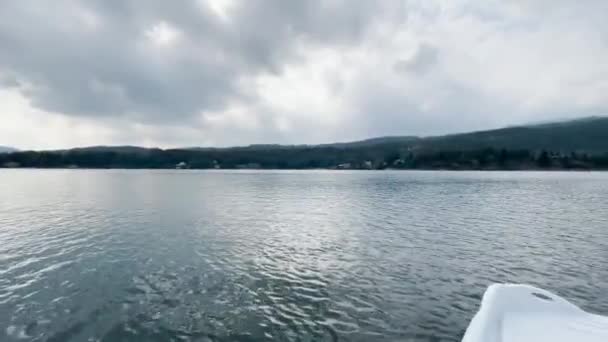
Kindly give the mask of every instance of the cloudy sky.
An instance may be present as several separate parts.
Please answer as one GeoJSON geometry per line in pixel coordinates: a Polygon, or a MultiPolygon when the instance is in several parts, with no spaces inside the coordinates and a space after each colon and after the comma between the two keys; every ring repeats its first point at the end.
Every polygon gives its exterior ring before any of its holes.
{"type": "Polygon", "coordinates": [[[0,145],[39,149],[105,144],[129,144],[166,147],[242,145],[256,143],[316,143],[351,140],[384,135],[430,135],[557,119],[608,114],[608,1],[602,0],[483,0],[379,0],[202,0],[198,1],[6,0],[0,6],[0,145]]]}

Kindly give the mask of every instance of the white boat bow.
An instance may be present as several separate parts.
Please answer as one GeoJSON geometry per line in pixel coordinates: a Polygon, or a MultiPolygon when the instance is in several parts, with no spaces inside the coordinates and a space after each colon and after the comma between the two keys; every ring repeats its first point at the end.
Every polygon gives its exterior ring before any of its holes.
{"type": "Polygon", "coordinates": [[[487,289],[483,297],[479,310],[470,323],[461,342],[537,342],[541,341],[562,342],[608,342],[608,317],[588,313],[566,300],[548,291],[527,285],[499,284],[494,284],[487,289]]]}

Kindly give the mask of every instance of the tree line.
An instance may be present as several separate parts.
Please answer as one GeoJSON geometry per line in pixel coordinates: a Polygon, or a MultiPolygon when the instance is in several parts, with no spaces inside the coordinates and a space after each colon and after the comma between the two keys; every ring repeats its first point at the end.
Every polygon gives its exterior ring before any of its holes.
{"type": "Polygon", "coordinates": [[[217,168],[226,169],[249,168],[275,169],[431,169],[470,170],[489,170],[570,169],[579,170],[608,169],[608,153],[603,154],[578,152],[515,150],[488,148],[469,150],[420,150],[405,146],[388,144],[389,145],[348,148],[326,147],[273,148],[263,149],[234,148],[224,149],[171,149],[167,150],[155,149],[141,149],[136,151],[104,150],[85,149],[61,151],[29,151],[0,154],[0,167],[67,168],[141,168],[160,169],[177,168],[208,169],[217,168]]]}

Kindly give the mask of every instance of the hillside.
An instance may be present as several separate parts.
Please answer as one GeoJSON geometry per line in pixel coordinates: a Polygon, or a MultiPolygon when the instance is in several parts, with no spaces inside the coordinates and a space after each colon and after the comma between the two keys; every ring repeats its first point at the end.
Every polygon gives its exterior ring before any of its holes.
{"type": "Polygon", "coordinates": [[[72,167],[99,168],[180,168],[266,168],[289,169],[326,168],[351,169],[375,169],[392,168],[415,169],[608,169],[608,118],[587,118],[578,120],[500,129],[432,137],[383,137],[353,142],[316,145],[254,145],[226,148],[202,148],[162,149],[131,146],[98,146],[57,151],[33,151],[0,154],[0,167],[44,167],[53,168],[72,167]]]}
{"type": "Polygon", "coordinates": [[[388,136],[384,137],[372,138],[358,141],[321,144],[308,145],[304,144],[296,145],[266,144],[254,144],[246,146],[239,146],[222,148],[212,147],[197,147],[179,148],[180,150],[203,151],[239,150],[247,150],[252,151],[267,150],[290,149],[328,148],[337,148],[342,149],[360,147],[367,147],[379,145],[394,144],[411,144],[421,138],[413,136],[388,136]]]}
{"type": "MultiPolygon", "coordinates": [[[[513,150],[517,149],[561,151],[565,153],[575,151],[591,153],[601,153],[608,152],[608,117],[590,117],[574,120],[504,128],[473,132],[427,137],[405,136],[392,136],[372,138],[358,141],[311,145],[256,144],[252,145],[219,148],[215,147],[193,147],[173,149],[203,152],[238,151],[298,150],[316,148],[337,148],[341,149],[364,148],[393,145],[405,146],[422,151],[447,150],[468,150],[488,148],[505,149],[513,150]]],[[[61,151],[96,152],[114,152],[124,154],[150,153],[149,151],[159,149],[134,146],[93,146],[61,151]]]]}
{"type": "Polygon", "coordinates": [[[123,154],[130,154],[147,153],[152,150],[157,150],[159,149],[141,147],[135,146],[91,146],[89,147],[75,148],[67,150],[59,150],[54,152],[77,152],[82,153],[91,152],[95,153],[102,152],[113,152],[123,154]]]}
{"type": "Polygon", "coordinates": [[[545,124],[507,128],[468,133],[426,138],[421,140],[416,148],[438,150],[468,150],[489,147],[510,149],[547,150],[565,152],[578,151],[592,153],[602,153],[608,151],[608,117],[594,117],[582,119],[545,124]]]}

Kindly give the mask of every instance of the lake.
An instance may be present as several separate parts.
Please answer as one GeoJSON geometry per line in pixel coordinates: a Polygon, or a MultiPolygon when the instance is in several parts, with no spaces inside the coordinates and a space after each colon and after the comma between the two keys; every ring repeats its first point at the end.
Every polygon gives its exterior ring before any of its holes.
{"type": "Polygon", "coordinates": [[[290,171],[0,170],[0,341],[372,341],[459,341],[487,286],[495,282],[529,283],[554,291],[590,311],[608,315],[608,173],[510,172],[290,171]]]}

